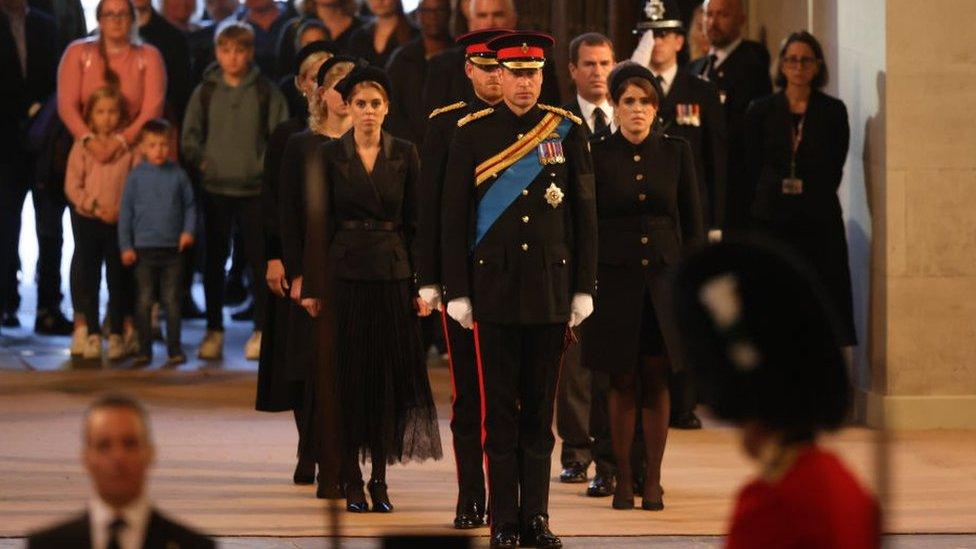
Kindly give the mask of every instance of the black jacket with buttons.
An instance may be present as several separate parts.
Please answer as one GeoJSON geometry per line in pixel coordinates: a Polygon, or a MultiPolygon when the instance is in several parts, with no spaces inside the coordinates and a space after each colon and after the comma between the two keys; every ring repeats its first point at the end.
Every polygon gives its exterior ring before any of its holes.
{"type": "MultiPolygon", "coordinates": [[[[563,143],[565,162],[545,166],[517,199],[501,215],[477,245],[473,247],[477,205],[497,178],[491,178],[476,187],[474,173],[477,166],[512,145],[519,137],[535,128],[547,112],[536,106],[519,117],[502,102],[488,115],[468,123],[456,131],[449,157],[442,201],[442,264],[445,301],[468,296],[472,299],[475,321],[502,324],[537,324],[566,322],[569,318],[571,297],[576,293],[594,294],[596,281],[596,211],[591,160],[583,127],[574,124],[563,143]],[[563,192],[563,199],[553,205],[546,201],[546,190],[554,185],[563,192]]],[[[534,148],[528,155],[539,158],[534,148]]]]}

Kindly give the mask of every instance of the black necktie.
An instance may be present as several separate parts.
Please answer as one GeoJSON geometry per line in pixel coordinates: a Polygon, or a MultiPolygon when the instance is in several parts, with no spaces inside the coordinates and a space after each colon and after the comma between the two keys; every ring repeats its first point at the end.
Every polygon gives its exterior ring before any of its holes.
{"type": "Polygon", "coordinates": [[[121,544],[119,540],[119,535],[121,531],[126,525],[125,519],[118,517],[112,521],[109,526],[109,540],[107,545],[107,549],[121,549],[121,544]]]}
{"type": "Polygon", "coordinates": [[[607,122],[605,113],[600,107],[595,108],[593,115],[594,117],[594,133],[598,133],[603,130],[607,128],[607,122]]]}
{"type": "Polygon", "coordinates": [[[656,75],[655,78],[659,85],[664,95],[667,95],[667,91],[665,88],[665,81],[662,75],[656,75]]]}
{"type": "Polygon", "coordinates": [[[713,81],[716,79],[716,71],[717,55],[713,53],[708,56],[708,63],[705,75],[708,80],[713,81]]]}

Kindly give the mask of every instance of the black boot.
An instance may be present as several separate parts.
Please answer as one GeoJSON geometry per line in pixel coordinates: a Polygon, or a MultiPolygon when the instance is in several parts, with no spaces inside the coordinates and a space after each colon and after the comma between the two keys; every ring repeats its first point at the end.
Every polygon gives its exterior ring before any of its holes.
{"type": "Polygon", "coordinates": [[[549,549],[562,548],[561,540],[550,531],[547,517],[543,515],[537,515],[530,520],[526,528],[522,533],[520,537],[522,547],[532,547],[549,549]]]}
{"type": "Polygon", "coordinates": [[[519,539],[518,529],[516,525],[512,524],[504,524],[494,527],[490,540],[490,547],[500,549],[513,549],[517,547],[519,539]]]}
{"type": "Polygon", "coordinates": [[[479,503],[469,502],[470,503],[459,504],[457,508],[456,516],[454,520],[454,529],[473,529],[485,526],[485,512],[484,505],[479,503]]]}

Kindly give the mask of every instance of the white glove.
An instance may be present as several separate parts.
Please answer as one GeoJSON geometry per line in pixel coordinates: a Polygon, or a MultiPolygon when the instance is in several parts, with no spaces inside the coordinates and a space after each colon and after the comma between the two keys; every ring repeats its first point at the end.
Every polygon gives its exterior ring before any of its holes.
{"type": "Polygon", "coordinates": [[[590,294],[578,293],[574,295],[571,304],[571,316],[568,325],[571,329],[581,324],[587,317],[591,315],[594,309],[593,299],[590,294]]]}
{"type": "Polygon", "coordinates": [[[707,234],[707,239],[709,243],[718,243],[722,241],[722,237],[723,235],[722,230],[718,229],[710,229],[707,234]]]}
{"type": "Polygon", "coordinates": [[[654,33],[649,31],[641,36],[640,40],[631,57],[631,61],[632,61],[644,67],[649,67],[652,53],[654,46],[654,33]]]}
{"type": "Polygon", "coordinates": [[[470,298],[464,297],[451,300],[447,305],[447,314],[464,328],[469,329],[473,329],[473,310],[470,298]]]}
{"type": "Polygon", "coordinates": [[[441,302],[441,295],[437,286],[431,285],[429,286],[425,286],[419,289],[418,294],[431,309],[437,309],[441,302]]]}

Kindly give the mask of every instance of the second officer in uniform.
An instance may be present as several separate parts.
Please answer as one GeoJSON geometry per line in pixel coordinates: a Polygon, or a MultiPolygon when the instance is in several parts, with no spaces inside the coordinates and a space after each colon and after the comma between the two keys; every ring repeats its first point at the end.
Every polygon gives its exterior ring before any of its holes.
{"type": "Polygon", "coordinates": [[[561,547],[561,542],[548,528],[549,479],[554,438],[551,428],[555,388],[567,328],[581,323],[592,311],[596,264],[596,213],[591,162],[581,121],[565,110],[536,103],[543,83],[544,48],[553,44],[552,38],[544,34],[521,32],[501,36],[488,43],[501,65],[502,104],[463,117],[451,146],[442,200],[442,263],[447,313],[464,327],[473,328],[483,381],[485,450],[488,460],[490,513],[492,521],[491,546],[561,547]]]}

